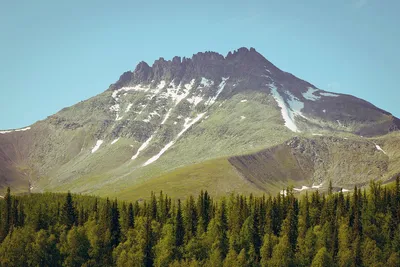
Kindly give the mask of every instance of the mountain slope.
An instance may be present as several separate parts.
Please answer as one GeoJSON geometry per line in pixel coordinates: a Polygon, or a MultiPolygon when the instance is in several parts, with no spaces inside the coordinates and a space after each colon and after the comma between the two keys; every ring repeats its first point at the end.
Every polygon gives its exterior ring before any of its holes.
{"type": "MultiPolygon", "coordinates": [[[[0,132],[0,156],[1,186],[10,185],[24,191],[41,191],[45,190],[82,192],[110,195],[151,182],[154,177],[163,177],[167,180],[180,176],[171,174],[175,168],[185,168],[190,173],[190,166],[197,166],[211,159],[226,158],[239,173],[237,177],[251,182],[254,191],[269,191],[263,181],[258,185],[236,164],[232,162],[232,157],[250,154],[272,147],[281,146],[296,136],[307,136],[312,141],[320,142],[317,137],[309,134],[380,136],[399,129],[400,121],[389,113],[378,108],[367,102],[352,96],[326,92],[290,74],[280,70],[253,49],[241,48],[225,57],[215,52],[198,53],[189,58],[176,57],[169,61],[160,58],[150,67],[146,62],[140,62],[134,71],[125,73],[103,93],[59,112],[23,131],[0,132]]],[[[321,180],[309,170],[302,173],[302,179],[321,180]]],[[[328,152],[321,160],[333,161],[328,152]]],[[[346,146],[341,146],[331,153],[339,153],[346,146]]],[[[287,160],[290,148],[281,155],[287,160]]],[[[343,177],[336,180],[341,183],[349,182],[343,177]]],[[[313,154],[304,161],[314,161],[313,154]]],[[[291,170],[296,173],[298,169],[291,170]]]]}

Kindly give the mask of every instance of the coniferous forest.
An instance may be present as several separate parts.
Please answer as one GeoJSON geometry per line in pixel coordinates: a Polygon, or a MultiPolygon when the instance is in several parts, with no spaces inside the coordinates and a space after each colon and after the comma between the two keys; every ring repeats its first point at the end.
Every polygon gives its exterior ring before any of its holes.
{"type": "Polygon", "coordinates": [[[314,191],[296,198],[289,188],[286,195],[256,197],[233,194],[215,201],[207,192],[202,192],[197,196],[189,196],[184,201],[174,200],[162,193],[152,194],[150,200],[130,203],[88,196],[50,193],[15,196],[8,192],[0,202],[0,266],[201,266],[379,266],[400,266],[400,183],[398,177],[394,186],[383,186],[372,181],[368,189],[355,189],[350,193],[333,193],[331,189],[325,194],[314,191]]]}

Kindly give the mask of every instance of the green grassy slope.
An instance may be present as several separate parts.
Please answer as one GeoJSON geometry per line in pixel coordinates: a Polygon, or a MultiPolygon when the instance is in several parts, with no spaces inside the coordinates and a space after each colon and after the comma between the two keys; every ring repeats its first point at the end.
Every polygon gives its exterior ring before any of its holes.
{"type": "Polygon", "coordinates": [[[242,178],[228,161],[227,159],[223,158],[183,167],[136,185],[127,187],[120,192],[111,194],[113,196],[123,199],[130,200],[142,198],[146,198],[150,196],[151,191],[156,192],[162,191],[174,198],[185,198],[191,194],[196,195],[202,190],[206,190],[212,195],[216,197],[220,197],[232,192],[240,192],[244,194],[248,194],[252,193],[259,194],[263,193],[249,182],[242,178]]]}

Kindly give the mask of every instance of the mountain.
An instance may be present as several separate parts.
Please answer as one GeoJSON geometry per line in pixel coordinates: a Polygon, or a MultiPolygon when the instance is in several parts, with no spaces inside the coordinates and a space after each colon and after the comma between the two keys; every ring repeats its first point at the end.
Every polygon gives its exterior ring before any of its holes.
{"type": "Polygon", "coordinates": [[[133,71],[126,72],[103,93],[61,111],[24,129],[0,131],[0,185],[3,189],[9,185],[17,192],[68,191],[129,199],[149,196],[150,191],[164,190],[174,196],[180,196],[206,189],[218,196],[232,191],[259,194],[264,192],[275,193],[289,185],[313,189],[318,187],[325,188],[329,179],[338,188],[365,184],[371,179],[389,180],[400,171],[399,140],[400,120],[389,113],[353,96],[324,91],[276,67],[253,48],[241,48],[224,56],[214,52],[197,53],[190,58],[175,57],[171,60],[157,59],[151,67],[145,62],[140,62],[133,71]]]}

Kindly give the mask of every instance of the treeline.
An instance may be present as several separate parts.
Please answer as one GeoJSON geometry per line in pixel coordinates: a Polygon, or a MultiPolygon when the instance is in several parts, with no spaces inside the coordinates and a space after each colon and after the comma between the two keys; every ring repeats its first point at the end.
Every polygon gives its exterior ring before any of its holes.
{"type": "Polygon", "coordinates": [[[395,185],[389,188],[372,181],[368,190],[355,189],[351,194],[334,193],[320,194],[317,190],[298,199],[289,188],[286,195],[256,197],[233,194],[215,201],[206,191],[196,197],[190,196],[183,202],[173,200],[162,193],[152,195],[149,201],[129,203],[78,195],[49,193],[14,196],[8,192],[0,203],[0,266],[196,266],[325,266],[400,266],[400,182],[398,177],[395,185]]]}

